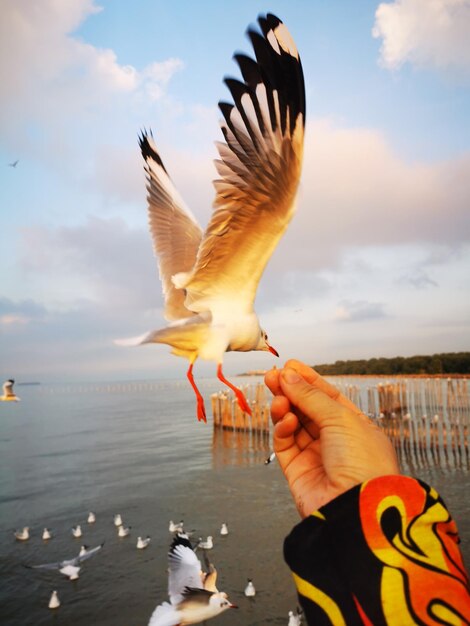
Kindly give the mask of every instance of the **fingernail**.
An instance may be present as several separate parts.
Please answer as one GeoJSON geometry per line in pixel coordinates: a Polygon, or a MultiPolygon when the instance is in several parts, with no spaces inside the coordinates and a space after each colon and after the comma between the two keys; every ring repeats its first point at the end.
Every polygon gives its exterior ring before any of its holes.
{"type": "Polygon", "coordinates": [[[294,370],[290,368],[287,368],[282,371],[282,375],[283,379],[286,383],[291,384],[298,383],[301,379],[301,378],[298,373],[294,370]]]}

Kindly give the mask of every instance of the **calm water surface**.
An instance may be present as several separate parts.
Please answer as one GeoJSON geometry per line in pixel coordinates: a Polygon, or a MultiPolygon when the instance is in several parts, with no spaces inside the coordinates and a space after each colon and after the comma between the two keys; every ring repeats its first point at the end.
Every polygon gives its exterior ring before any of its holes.
{"type": "MultiPolygon", "coordinates": [[[[212,620],[211,624],[239,625],[286,624],[288,611],[296,607],[296,596],[290,574],[282,559],[282,541],[298,518],[277,464],[263,465],[270,443],[264,438],[224,432],[215,437],[211,424],[204,425],[196,422],[193,392],[184,382],[16,387],[21,403],[0,403],[0,623],[5,626],[52,625],[145,626],[156,605],[167,598],[166,554],[170,543],[168,520],[181,520],[199,536],[213,535],[215,544],[211,557],[219,571],[220,586],[240,608],[212,620]],[[83,542],[91,547],[106,541],[100,554],[84,564],[78,581],[71,582],[56,571],[30,570],[23,565],[45,563],[75,556],[83,542]],[[119,539],[112,519],[117,511],[131,528],[131,537],[119,539]],[[14,529],[30,525],[33,537],[24,543],[13,540],[14,529]],[[57,589],[63,605],[55,612],[46,608],[52,589],[57,589]],[[242,595],[247,577],[253,578],[258,596],[249,600],[242,595]],[[135,547],[137,535],[153,537],[149,548],[139,552],[135,547]],[[82,523],[83,537],[76,540],[71,534],[72,525],[82,523]],[[45,525],[53,531],[53,539],[44,543],[40,536],[45,525]],[[96,512],[97,523],[88,526],[86,519],[89,510],[96,512]],[[223,538],[218,533],[222,522],[228,523],[229,535],[223,538]]],[[[419,476],[436,487],[447,502],[459,526],[466,563],[470,563],[470,520],[469,475],[463,472],[444,472],[437,469],[419,472],[419,476]]],[[[209,394],[221,388],[218,381],[207,380],[200,385],[210,407],[209,394]]]]}

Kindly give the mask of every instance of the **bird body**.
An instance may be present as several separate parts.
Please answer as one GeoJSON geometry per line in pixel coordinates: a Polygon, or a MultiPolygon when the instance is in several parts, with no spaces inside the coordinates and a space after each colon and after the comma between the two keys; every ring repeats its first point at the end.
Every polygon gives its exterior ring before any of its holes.
{"type": "Polygon", "coordinates": [[[83,545],[78,556],[73,558],[64,560],[57,562],[31,566],[26,566],[35,569],[57,570],[62,574],[72,580],[78,579],[82,562],[96,555],[103,547],[104,543],[89,550],[87,550],[85,546],[85,551],[83,554],[83,545]]]}
{"type": "Polygon", "coordinates": [[[52,538],[52,535],[49,529],[45,528],[44,529],[42,535],[42,539],[44,540],[48,540],[52,538]]]}
{"type": "Polygon", "coordinates": [[[19,541],[25,541],[29,539],[30,537],[29,527],[25,527],[21,530],[17,530],[14,534],[15,538],[19,541]]]}
{"type": "Polygon", "coordinates": [[[130,533],[131,527],[125,527],[121,525],[121,526],[118,527],[118,536],[122,538],[128,536],[130,533]]]}
{"type": "Polygon", "coordinates": [[[137,546],[136,544],[137,549],[143,549],[147,548],[151,541],[151,539],[148,535],[144,540],[143,538],[139,536],[137,539],[137,546]]]}
{"type": "Polygon", "coordinates": [[[228,599],[226,593],[218,591],[215,586],[215,579],[213,575],[208,585],[211,589],[205,587],[205,579],[216,570],[204,575],[200,562],[191,546],[190,540],[180,537],[175,537],[168,553],[169,576],[168,583],[168,591],[170,602],[164,602],[156,608],[149,621],[149,626],[182,626],[199,623],[216,616],[230,608],[237,608],[228,599]]]}
{"type": "Polygon", "coordinates": [[[254,597],[256,594],[256,590],[253,583],[251,579],[248,579],[248,581],[244,591],[245,596],[250,597],[254,597]]]}
{"type": "Polygon", "coordinates": [[[88,516],[87,521],[89,524],[92,524],[96,522],[96,516],[93,512],[89,512],[88,516]]]}
{"type": "Polygon", "coordinates": [[[87,553],[88,549],[88,547],[87,545],[83,545],[80,547],[79,556],[82,556],[87,553]]]}
{"type": "Polygon", "coordinates": [[[197,545],[197,549],[198,548],[205,550],[209,550],[213,548],[213,538],[212,536],[208,536],[206,540],[201,539],[200,537],[197,545]]]}
{"type": "Polygon", "coordinates": [[[288,616],[289,617],[288,622],[288,626],[300,626],[302,621],[301,612],[298,608],[295,614],[292,610],[289,611],[288,616]]]}
{"type": "Polygon", "coordinates": [[[228,535],[228,528],[226,523],[222,523],[220,531],[220,534],[223,536],[228,535]]]}
{"type": "Polygon", "coordinates": [[[0,401],[18,401],[21,399],[13,392],[13,386],[15,381],[13,379],[9,379],[3,383],[3,395],[0,396],[0,401]]]}
{"type": "Polygon", "coordinates": [[[182,519],[179,523],[175,523],[171,520],[170,519],[169,526],[169,531],[175,533],[180,532],[180,533],[184,531],[184,524],[182,519]]]}
{"type": "Polygon", "coordinates": [[[82,526],[78,525],[74,527],[73,527],[71,532],[75,538],[79,538],[82,536],[82,532],[81,527],[82,526]]]}
{"type": "Polygon", "coordinates": [[[57,608],[60,606],[60,602],[57,591],[55,590],[54,590],[51,595],[48,606],[48,608],[53,609],[57,608]]]}
{"type": "Polygon", "coordinates": [[[122,518],[120,514],[116,514],[114,517],[114,525],[117,526],[117,527],[122,525],[123,523],[122,518]]]}
{"type": "Polygon", "coordinates": [[[187,358],[189,362],[187,377],[196,395],[198,420],[206,421],[204,400],[193,378],[193,364],[199,358],[216,362],[218,379],[232,389],[242,410],[251,415],[251,409],[241,390],[227,380],[222,371],[223,356],[226,351],[268,351],[278,356],[260,325],[254,306],[258,284],[267,263],[294,214],[296,194],[301,171],[305,117],[305,87],[300,59],[293,40],[284,24],[272,14],[257,19],[262,32],[249,28],[248,34],[255,52],[256,60],[239,53],[234,57],[240,68],[243,80],[225,79],[234,103],[218,103],[224,119],[220,124],[226,142],[217,144],[220,158],[214,162],[220,178],[214,182],[216,192],[212,217],[204,233],[176,190],[158,152],[151,133],[142,133],[140,143],[147,179],[149,224],[159,268],[165,302],[164,315],[170,323],[167,327],[147,333],[137,338],[118,342],[124,345],[163,343],[171,346],[173,354],[187,358]]]}

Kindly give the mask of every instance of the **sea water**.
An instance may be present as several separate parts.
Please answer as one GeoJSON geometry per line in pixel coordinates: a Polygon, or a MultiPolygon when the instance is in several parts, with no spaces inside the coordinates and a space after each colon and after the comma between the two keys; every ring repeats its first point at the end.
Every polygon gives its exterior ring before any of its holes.
{"type": "MultiPolygon", "coordinates": [[[[210,394],[220,389],[218,380],[204,380],[201,384],[209,415],[208,424],[196,422],[194,394],[185,381],[22,386],[14,387],[21,399],[19,403],[0,403],[0,625],[13,626],[52,624],[67,626],[131,626],[146,625],[156,605],[167,599],[167,553],[171,540],[168,523],[183,519],[187,530],[194,530],[193,538],[214,536],[214,549],[208,553],[219,572],[218,585],[238,607],[210,621],[228,626],[286,624],[288,611],[295,610],[297,599],[291,576],[282,556],[282,539],[299,520],[277,462],[264,465],[270,446],[267,436],[213,430],[210,414],[210,394]],[[71,582],[57,571],[30,569],[24,566],[46,563],[76,556],[82,544],[92,547],[105,541],[102,551],[84,563],[78,581],[71,582]],[[116,513],[121,513],[125,525],[131,526],[130,537],[119,538],[112,519],[116,513]],[[13,530],[30,525],[32,538],[25,542],[14,541],[13,530]],[[255,598],[245,598],[243,591],[248,577],[252,579],[258,592],[255,598]],[[47,606],[53,588],[58,591],[62,605],[53,612],[47,606]],[[147,550],[136,550],[137,535],[153,538],[147,550]],[[80,522],[84,537],[75,540],[70,529],[80,522]],[[54,537],[48,542],[41,540],[43,527],[49,527],[54,537]],[[222,522],[228,523],[229,534],[224,537],[219,534],[222,522]],[[96,524],[87,524],[88,511],[96,512],[96,524]]],[[[448,472],[436,468],[420,472],[419,477],[430,483],[442,494],[458,523],[466,563],[470,564],[470,520],[469,475],[461,471],[448,472]]]]}

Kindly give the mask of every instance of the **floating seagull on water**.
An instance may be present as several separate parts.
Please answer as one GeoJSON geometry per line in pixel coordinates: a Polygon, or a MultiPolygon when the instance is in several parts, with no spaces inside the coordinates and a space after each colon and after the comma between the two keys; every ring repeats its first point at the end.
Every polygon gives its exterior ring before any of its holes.
{"type": "Polygon", "coordinates": [[[140,142],[147,178],[149,223],[155,252],[158,258],[165,303],[164,316],[170,323],[166,328],[152,331],[138,338],[116,341],[121,345],[163,343],[171,346],[173,354],[187,358],[189,362],[187,377],[196,395],[198,420],[206,421],[204,400],[194,380],[192,367],[198,358],[217,362],[217,377],[234,391],[241,409],[251,415],[251,409],[242,392],[225,378],[222,370],[223,356],[226,351],[268,351],[278,356],[276,350],[271,346],[254,310],[254,302],[258,285],[266,265],[294,214],[296,193],[301,172],[305,118],[305,91],[302,67],[296,46],[286,26],[273,14],[258,17],[261,33],[250,27],[248,34],[254,49],[256,61],[243,54],[234,54],[244,80],[224,79],[235,104],[220,102],[219,107],[224,118],[220,126],[226,142],[217,144],[220,157],[215,163],[220,178],[214,182],[216,192],[212,217],[204,233],[174,187],[155,145],[151,133],[143,132],[140,142]]]}
{"type": "Polygon", "coordinates": [[[21,541],[25,541],[29,539],[30,537],[29,527],[25,527],[21,530],[19,530],[15,531],[14,535],[17,540],[21,541]]]}
{"type": "Polygon", "coordinates": [[[82,536],[82,532],[81,527],[82,526],[78,525],[74,527],[73,527],[71,531],[73,535],[75,538],[79,538],[82,536]]]}
{"type": "Polygon", "coordinates": [[[48,540],[52,538],[52,535],[49,529],[48,528],[44,528],[42,535],[42,539],[44,540],[48,540]]]}
{"type": "Polygon", "coordinates": [[[264,460],[265,465],[267,465],[273,462],[276,457],[275,451],[274,453],[273,451],[265,461],[264,460]]]}
{"type": "Polygon", "coordinates": [[[179,523],[175,523],[171,520],[170,519],[169,526],[169,531],[175,533],[179,532],[183,532],[184,526],[183,521],[182,519],[179,523]]]}
{"type": "Polygon", "coordinates": [[[245,596],[250,597],[254,597],[256,594],[256,590],[251,579],[248,579],[248,582],[245,588],[244,592],[245,596]]]}
{"type": "Polygon", "coordinates": [[[301,616],[302,612],[297,606],[297,610],[295,614],[292,610],[289,611],[288,616],[289,617],[288,624],[287,626],[300,626],[301,624],[302,618],[301,616]]]}
{"type": "Polygon", "coordinates": [[[93,512],[89,512],[88,516],[87,521],[89,524],[92,524],[96,522],[96,516],[93,512]]]}
{"type": "Polygon", "coordinates": [[[222,535],[228,535],[228,528],[226,523],[222,523],[220,531],[221,536],[222,535]]]}
{"type": "Polygon", "coordinates": [[[120,514],[116,514],[114,517],[114,525],[117,526],[121,526],[123,523],[122,519],[120,514]]]}
{"type": "Polygon", "coordinates": [[[200,537],[197,545],[196,548],[197,549],[199,548],[205,550],[209,550],[213,548],[213,538],[212,536],[208,536],[206,540],[204,540],[200,537]]]}
{"type": "Polygon", "coordinates": [[[125,527],[121,525],[118,529],[118,536],[122,538],[128,536],[130,533],[131,527],[125,527]]]}
{"type": "Polygon", "coordinates": [[[148,535],[144,540],[140,535],[137,539],[137,546],[136,544],[137,549],[143,549],[147,548],[151,541],[151,539],[148,535]]]}
{"type": "Polygon", "coordinates": [[[88,547],[87,545],[83,545],[80,547],[79,556],[82,556],[87,553],[88,549],[88,547]]]}
{"type": "Polygon", "coordinates": [[[58,608],[61,604],[56,590],[54,590],[51,595],[48,606],[48,608],[53,609],[58,608]]]}
{"type": "Polygon", "coordinates": [[[238,608],[228,600],[226,593],[208,589],[204,584],[205,576],[202,572],[201,564],[187,539],[176,537],[173,541],[168,555],[169,573],[168,590],[170,602],[164,602],[156,608],[150,619],[148,626],[171,626],[196,624],[212,618],[230,608],[238,608]]]}
{"type": "Polygon", "coordinates": [[[81,568],[81,563],[86,560],[97,554],[97,552],[101,550],[105,542],[92,549],[88,550],[83,554],[80,554],[73,558],[57,562],[32,566],[26,566],[30,568],[35,569],[59,570],[59,572],[66,576],[71,580],[76,580],[79,576],[79,572],[81,568]]]}
{"type": "Polygon", "coordinates": [[[18,401],[21,399],[13,392],[14,379],[7,379],[3,384],[3,394],[0,398],[0,401],[18,401]]]}

